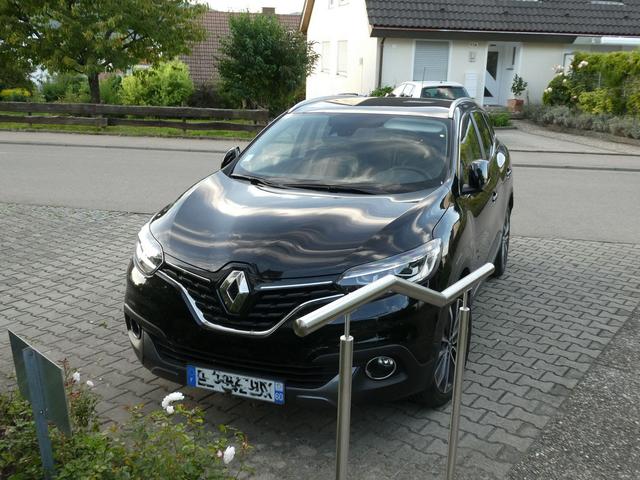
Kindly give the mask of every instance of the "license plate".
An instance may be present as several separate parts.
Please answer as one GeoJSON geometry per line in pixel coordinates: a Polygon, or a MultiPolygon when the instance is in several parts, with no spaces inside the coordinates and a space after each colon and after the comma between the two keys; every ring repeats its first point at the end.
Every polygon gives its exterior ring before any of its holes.
{"type": "Polygon", "coordinates": [[[187,385],[197,387],[223,393],[230,393],[238,396],[265,401],[277,404],[284,404],[284,384],[277,381],[242,375],[226,372],[215,369],[211,369],[188,365],[187,368],[187,385]]]}

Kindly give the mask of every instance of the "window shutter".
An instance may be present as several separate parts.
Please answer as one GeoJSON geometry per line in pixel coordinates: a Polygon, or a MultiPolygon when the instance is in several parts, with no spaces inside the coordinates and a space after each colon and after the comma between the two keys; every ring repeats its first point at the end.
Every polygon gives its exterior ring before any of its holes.
{"type": "Polygon", "coordinates": [[[447,81],[449,53],[449,44],[446,42],[422,41],[417,41],[415,50],[414,65],[413,80],[418,81],[426,80],[433,81],[447,81]]]}

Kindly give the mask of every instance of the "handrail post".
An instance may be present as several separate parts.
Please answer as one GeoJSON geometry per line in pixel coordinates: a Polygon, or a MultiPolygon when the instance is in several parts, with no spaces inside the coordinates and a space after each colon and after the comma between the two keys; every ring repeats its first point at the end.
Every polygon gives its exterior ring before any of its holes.
{"type": "Polygon", "coordinates": [[[338,400],[337,430],[336,449],[336,480],[347,480],[347,475],[350,433],[351,396],[352,384],[353,356],[353,338],[350,334],[350,313],[344,314],[344,334],[340,339],[339,381],[338,400]]]}
{"type": "Polygon", "coordinates": [[[446,480],[454,480],[457,450],[460,413],[464,370],[466,361],[468,344],[470,311],[468,304],[469,291],[465,291],[463,295],[463,301],[462,305],[459,309],[459,327],[456,358],[455,365],[451,415],[448,450],[446,480]]]}

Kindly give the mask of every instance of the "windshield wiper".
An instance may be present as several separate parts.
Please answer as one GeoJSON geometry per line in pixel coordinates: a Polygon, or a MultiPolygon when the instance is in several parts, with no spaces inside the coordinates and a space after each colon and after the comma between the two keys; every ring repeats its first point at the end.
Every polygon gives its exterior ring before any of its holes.
{"type": "Polygon", "coordinates": [[[282,185],[277,184],[269,181],[261,177],[257,177],[253,176],[236,174],[231,174],[230,177],[236,179],[245,180],[249,182],[254,185],[261,185],[273,187],[282,188],[282,185]]]}
{"type": "Polygon", "coordinates": [[[354,186],[344,185],[332,185],[317,183],[290,183],[281,185],[284,187],[306,189],[313,190],[326,191],[334,193],[350,193],[372,195],[378,193],[372,190],[354,186]]]}

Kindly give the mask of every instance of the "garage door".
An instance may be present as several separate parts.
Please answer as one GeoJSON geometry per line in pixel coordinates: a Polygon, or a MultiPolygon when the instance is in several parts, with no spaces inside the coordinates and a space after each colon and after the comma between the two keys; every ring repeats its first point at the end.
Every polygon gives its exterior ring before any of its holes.
{"type": "Polygon", "coordinates": [[[420,41],[416,41],[414,64],[413,80],[418,81],[424,80],[443,81],[447,80],[449,54],[449,42],[420,41]]]}

